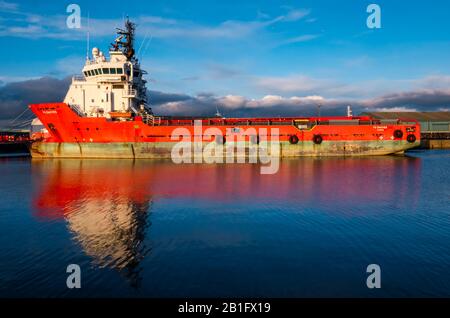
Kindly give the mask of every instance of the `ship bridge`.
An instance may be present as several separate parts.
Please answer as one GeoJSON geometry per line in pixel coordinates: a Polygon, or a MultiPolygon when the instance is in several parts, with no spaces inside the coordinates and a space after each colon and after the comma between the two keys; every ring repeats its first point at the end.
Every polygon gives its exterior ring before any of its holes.
{"type": "Polygon", "coordinates": [[[109,52],[109,59],[97,48],[92,48],[92,56],[86,58],[85,64],[82,70],[82,75],[72,77],[72,82],[64,100],[69,105],[82,115],[90,117],[102,117],[118,119],[125,119],[137,114],[151,114],[151,109],[147,106],[146,86],[146,82],[142,77],[147,73],[141,69],[138,59],[134,57],[133,41],[134,35],[134,26],[131,22],[127,21],[125,30],[118,29],[119,36],[116,40],[109,52]],[[125,42],[121,41],[126,38],[125,42]]]}

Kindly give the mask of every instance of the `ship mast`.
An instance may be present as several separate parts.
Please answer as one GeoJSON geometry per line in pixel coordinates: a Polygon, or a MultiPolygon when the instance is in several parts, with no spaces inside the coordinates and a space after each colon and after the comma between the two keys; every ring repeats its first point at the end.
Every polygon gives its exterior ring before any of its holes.
{"type": "Polygon", "coordinates": [[[135,29],[136,25],[127,18],[125,25],[125,29],[116,28],[118,36],[115,40],[115,42],[111,44],[113,51],[120,51],[126,56],[129,62],[134,56],[135,52],[134,47],[134,43],[135,29]]]}
{"type": "Polygon", "coordinates": [[[87,18],[87,27],[86,50],[86,60],[89,60],[90,42],[90,18],[89,13],[88,11],[87,18]]]}

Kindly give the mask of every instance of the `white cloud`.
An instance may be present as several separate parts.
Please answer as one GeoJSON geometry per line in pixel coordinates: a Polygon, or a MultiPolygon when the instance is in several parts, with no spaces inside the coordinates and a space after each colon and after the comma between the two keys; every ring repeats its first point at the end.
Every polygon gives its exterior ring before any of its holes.
{"type": "Polygon", "coordinates": [[[183,110],[184,103],[180,101],[181,102],[169,102],[165,103],[159,107],[162,109],[162,110],[167,112],[168,113],[175,113],[179,112],[183,110]]]}
{"type": "MultiPolygon", "coordinates": [[[[138,35],[150,35],[154,38],[167,39],[191,39],[214,40],[228,39],[235,40],[246,38],[256,34],[262,34],[270,32],[267,27],[280,22],[295,22],[310,14],[310,10],[302,9],[292,9],[286,14],[270,19],[261,19],[261,14],[257,20],[228,20],[215,24],[200,24],[192,21],[175,19],[159,16],[144,15],[135,17],[132,20],[138,24],[138,35]]],[[[0,0],[0,8],[15,10],[10,16],[0,21],[0,37],[9,37],[13,36],[32,39],[49,38],[72,41],[73,40],[79,41],[85,39],[87,30],[87,18],[82,16],[80,29],[69,29],[66,25],[67,15],[44,16],[30,12],[19,10],[17,5],[5,2],[0,0]]],[[[113,36],[115,28],[123,24],[122,18],[114,19],[97,19],[91,15],[89,31],[92,37],[113,36]]],[[[302,42],[313,39],[314,35],[305,35],[292,39],[288,39],[286,43],[302,42]]]]}
{"type": "Polygon", "coordinates": [[[340,98],[376,98],[376,96],[386,96],[386,99],[391,94],[393,98],[399,97],[393,94],[403,91],[411,91],[420,92],[421,94],[428,93],[432,94],[436,90],[443,92],[450,92],[450,76],[443,75],[437,76],[427,76],[422,78],[410,79],[402,79],[380,78],[358,81],[346,82],[333,78],[318,78],[309,76],[302,74],[293,74],[285,76],[264,76],[252,77],[251,84],[258,91],[283,95],[290,94],[318,94],[329,97],[340,98]]]}
{"type": "Polygon", "coordinates": [[[0,1],[0,11],[7,12],[16,11],[18,9],[18,5],[15,3],[8,2],[4,1],[0,1]]]}
{"type": "MultiPolygon", "coordinates": [[[[208,38],[215,39],[226,38],[233,39],[246,37],[280,21],[296,21],[309,13],[309,11],[301,10],[294,10],[289,12],[286,16],[279,16],[270,20],[263,21],[259,20],[242,21],[232,20],[224,21],[216,25],[205,25],[186,20],[179,20],[156,16],[139,16],[133,19],[139,27],[140,34],[150,34],[156,38],[208,38]]],[[[84,40],[87,27],[87,21],[86,17],[82,17],[82,27],[79,29],[70,29],[66,27],[66,15],[44,16],[28,12],[21,12],[17,11],[14,15],[2,23],[1,27],[0,36],[12,36],[28,38],[54,38],[66,40],[84,40]]],[[[122,19],[97,19],[91,16],[89,21],[91,36],[108,36],[112,35],[116,27],[122,25],[122,19]]],[[[10,4],[3,3],[4,8],[18,8],[10,4]]]]}
{"type": "Polygon", "coordinates": [[[293,96],[288,98],[278,95],[267,95],[259,99],[251,99],[246,102],[245,106],[249,108],[262,107],[273,107],[278,105],[293,106],[302,106],[302,105],[306,106],[315,105],[319,103],[324,103],[333,102],[335,101],[325,99],[324,97],[315,95],[311,96],[305,96],[301,97],[297,96],[293,96]]]}
{"type": "Polygon", "coordinates": [[[411,81],[414,86],[417,87],[427,88],[438,89],[449,89],[450,87],[450,76],[446,75],[430,75],[423,78],[417,79],[411,81]]]}
{"type": "Polygon", "coordinates": [[[218,97],[214,95],[208,95],[204,96],[198,96],[174,103],[175,102],[168,102],[163,104],[164,109],[169,109],[174,110],[184,104],[189,104],[193,102],[193,100],[200,102],[218,106],[229,110],[238,109],[268,108],[278,106],[276,105],[293,106],[305,106],[316,105],[319,103],[325,103],[334,102],[332,99],[328,100],[321,96],[314,95],[301,97],[297,96],[289,97],[285,97],[278,95],[267,95],[257,99],[255,98],[250,99],[239,95],[227,95],[222,97],[218,97]]]}
{"type": "Polygon", "coordinates": [[[142,23],[161,24],[170,25],[174,25],[178,24],[178,21],[175,19],[171,19],[155,16],[143,16],[140,18],[140,22],[142,23]]]}
{"type": "Polygon", "coordinates": [[[227,117],[237,114],[244,116],[254,115],[257,116],[282,116],[317,115],[317,104],[321,105],[322,114],[336,115],[338,114],[345,115],[347,105],[351,105],[355,114],[367,111],[398,112],[409,112],[429,110],[447,111],[450,109],[442,105],[450,105],[450,95],[437,91],[432,94],[422,94],[418,92],[411,91],[395,94],[395,97],[389,95],[367,100],[355,99],[334,99],[316,95],[286,97],[279,95],[267,95],[260,98],[249,98],[237,95],[229,95],[221,97],[213,95],[203,96],[189,96],[180,101],[173,102],[169,101],[158,104],[154,107],[156,113],[183,115],[197,114],[212,115],[217,106],[227,117]]]}
{"type": "Polygon", "coordinates": [[[418,110],[415,108],[410,108],[402,106],[398,107],[390,107],[376,108],[372,111],[383,112],[415,112],[418,110]]]}
{"type": "Polygon", "coordinates": [[[307,9],[291,9],[283,18],[283,20],[290,22],[293,21],[297,21],[307,16],[311,13],[311,10],[307,9]]]}
{"type": "Polygon", "coordinates": [[[262,19],[269,19],[270,17],[270,15],[266,13],[259,10],[257,12],[257,18],[262,19]]]}
{"type": "Polygon", "coordinates": [[[284,45],[298,43],[310,41],[320,37],[320,35],[318,34],[305,34],[307,35],[303,35],[291,38],[281,41],[279,45],[284,45]]]}
{"type": "Polygon", "coordinates": [[[0,76],[0,85],[2,85],[10,83],[21,82],[41,78],[38,76],[0,76]]]}
{"type": "Polygon", "coordinates": [[[268,96],[264,96],[262,99],[256,100],[258,99],[253,99],[247,102],[246,105],[248,107],[270,107],[284,102],[285,100],[282,96],[274,95],[266,95],[268,96]]]}
{"type": "Polygon", "coordinates": [[[226,106],[228,108],[236,108],[245,107],[247,101],[245,97],[233,95],[228,95],[218,99],[218,102],[222,105],[226,106]]]}

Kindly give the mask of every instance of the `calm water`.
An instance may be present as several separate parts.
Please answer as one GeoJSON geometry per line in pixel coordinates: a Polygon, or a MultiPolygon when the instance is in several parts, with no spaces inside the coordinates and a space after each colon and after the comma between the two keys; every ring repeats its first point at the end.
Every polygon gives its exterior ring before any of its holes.
{"type": "Polygon", "coordinates": [[[283,161],[279,172],[274,175],[260,175],[258,165],[175,165],[169,162],[92,160],[34,161],[27,159],[0,159],[0,296],[44,297],[49,296],[127,297],[240,296],[300,297],[319,296],[376,296],[450,296],[450,151],[412,152],[408,157],[385,157],[350,159],[299,159],[283,161]],[[382,289],[370,291],[366,286],[366,266],[372,263],[381,265],[382,289]],[[73,263],[80,264],[82,289],[69,291],[66,286],[66,266],[73,263]]]}

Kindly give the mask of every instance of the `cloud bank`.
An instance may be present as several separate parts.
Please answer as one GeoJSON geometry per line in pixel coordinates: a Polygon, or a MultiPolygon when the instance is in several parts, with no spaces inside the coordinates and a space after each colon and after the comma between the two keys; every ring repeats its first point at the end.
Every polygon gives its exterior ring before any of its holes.
{"type": "MultiPolygon", "coordinates": [[[[318,104],[322,115],[345,115],[347,105],[351,105],[355,114],[367,111],[450,111],[450,89],[418,89],[413,91],[400,92],[367,99],[357,99],[343,98],[333,99],[315,95],[285,97],[281,95],[266,95],[260,98],[250,98],[238,95],[217,96],[211,93],[202,93],[194,96],[181,93],[172,93],[157,91],[149,91],[150,102],[155,114],[160,115],[213,116],[216,111],[216,106],[222,114],[227,117],[280,116],[315,116],[318,112],[318,104]]],[[[26,109],[29,103],[58,102],[62,101],[70,83],[70,78],[59,79],[48,77],[11,83],[0,86],[0,116],[3,126],[20,114],[26,109]]]]}

